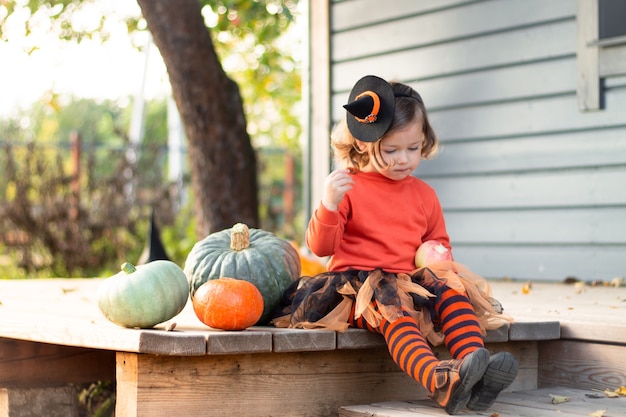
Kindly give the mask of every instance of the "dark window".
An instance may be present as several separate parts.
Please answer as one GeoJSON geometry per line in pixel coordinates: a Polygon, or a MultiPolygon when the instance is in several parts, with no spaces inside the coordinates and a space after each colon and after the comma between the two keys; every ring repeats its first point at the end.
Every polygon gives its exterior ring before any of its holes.
{"type": "Polygon", "coordinates": [[[604,39],[608,38],[626,36],[626,1],[622,0],[599,0],[599,39],[604,39]]]}

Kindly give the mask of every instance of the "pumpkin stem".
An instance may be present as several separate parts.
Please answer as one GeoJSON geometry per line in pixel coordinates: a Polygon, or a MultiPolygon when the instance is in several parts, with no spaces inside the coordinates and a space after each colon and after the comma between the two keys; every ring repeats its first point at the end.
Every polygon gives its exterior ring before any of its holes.
{"type": "Polygon", "coordinates": [[[246,249],[250,246],[250,233],[249,229],[246,224],[241,223],[237,223],[232,227],[231,232],[231,242],[230,246],[231,250],[236,251],[240,251],[246,249]]]}
{"type": "Polygon", "coordinates": [[[130,274],[136,271],[136,267],[132,264],[128,262],[126,262],[121,265],[121,270],[127,274],[130,274]]]}

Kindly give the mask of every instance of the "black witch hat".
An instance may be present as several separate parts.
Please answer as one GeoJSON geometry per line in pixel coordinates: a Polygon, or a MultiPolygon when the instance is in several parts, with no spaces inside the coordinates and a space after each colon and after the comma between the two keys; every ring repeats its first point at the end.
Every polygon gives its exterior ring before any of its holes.
{"type": "Polygon", "coordinates": [[[354,86],[349,96],[349,103],[343,106],[348,111],[346,116],[348,128],[352,135],[357,139],[366,142],[374,142],[380,139],[388,130],[392,122],[395,109],[395,97],[391,86],[388,82],[381,78],[373,75],[369,75],[360,79],[354,86]]]}

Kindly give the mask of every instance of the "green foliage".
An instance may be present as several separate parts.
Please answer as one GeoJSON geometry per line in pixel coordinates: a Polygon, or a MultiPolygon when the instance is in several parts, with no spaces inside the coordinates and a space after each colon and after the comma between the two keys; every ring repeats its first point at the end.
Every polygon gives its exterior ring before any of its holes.
{"type": "Polygon", "coordinates": [[[121,109],[111,103],[82,99],[57,108],[37,104],[29,117],[25,115],[19,120],[0,121],[0,143],[4,148],[0,153],[0,161],[5,170],[0,182],[0,245],[4,245],[2,263],[9,265],[19,265],[19,269],[3,268],[3,278],[23,277],[25,271],[31,276],[103,276],[117,270],[121,261],[138,259],[146,240],[150,210],[156,203],[164,213],[171,212],[171,198],[163,198],[169,191],[163,181],[163,166],[154,162],[164,159],[166,136],[162,121],[165,110],[165,102],[148,103],[147,120],[153,127],[145,147],[138,149],[139,158],[133,165],[127,160],[128,139],[118,134],[128,131],[128,109],[121,109]],[[82,157],[78,166],[79,180],[75,182],[76,167],[71,157],[70,139],[73,129],[84,129],[82,157]],[[75,197],[74,186],[78,186],[79,199],[75,197]]]}
{"type": "MultiPolygon", "coordinates": [[[[299,108],[301,94],[300,59],[297,54],[301,49],[299,34],[293,29],[298,15],[298,0],[202,0],[203,14],[212,36],[215,48],[227,73],[238,83],[244,103],[249,132],[256,146],[284,146],[291,150],[298,150],[301,131],[299,108]]],[[[23,7],[17,0],[8,0],[0,3],[0,40],[6,40],[5,29],[13,16],[18,15],[24,22],[24,35],[31,35],[37,22],[48,22],[47,32],[63,40],[79,42],[85,39],[99,39],[105,42],[110,36],[107,19],[123,19],[130,34],[145,31],[146,25],[141,16],[102,15],[98,20],[84,18],[88,10],[96,3],[92,0],[28,0],[23,7]]],[[[32,50],[38,49],[38,45],[33,45],[32,50]]]]}
{"type": "MultiPolygon", "coordinates": [[[[13,0],[5,0],[0,6],[0,39],[5,38],[9,18],[16,13],[25,14],[24,35],[31,35],[39,23],[45,20],[50,25],[49,31],[62,40],[80,42],[85,39],[94,39],[98,38],[104,41],[108,39],[110,35],[107,31],[105,26],[106,16],[102,16],[96,21],[89,19],[90,25],[85,24],[81,16],[82,9],[93,3],[93,0],[29,0],[25,2],[13,0]],[[83,22],[76,24],[79,19],[83,22]]],[[[38,48],[34,45],[31,52],[38,48]]]]}
{"type": "Polygon", "coordinates": [[[293,151],[298,149],[301,132],[299,105],[301,98],[301,85],[300,60],[296,52],[300,50],[300,39],[297,33],[293,32],[293,27],[298,11],[298,2],[293,0],[256,1],[252,0],[232,0],[228,1],[204,1],[204,13],[213,38],[214,45],[225,70],[238,83],[243,98],[248,124],[248,130],[256,146],[281,146],[293,151]]]}
{"type": "Polygon", "coordinates": [[[161,238],[168,255],[173,262],[182,267],[188,254],[196,242],[196,237],[195,230],[196,225],[193,214],[193,198],[187,198],[187,201],[177,212],[172,223],[161,228],[161,238]]]}
{"type": "MultiPolygon", "coordinates": [[[[300,50],[299,37],[294,31],[298,8],[298,0],[202,0],[203,15],[225,70],[239,85],[253,144],[259,149],[261,184],[261,212],[267,217],[274,208],[277,199],[266,198],[268,189],[279,189],[284,186],[287,173],[281,157],[289,153],[296,161],[294,190],[301,190],[300,147],[301,126],[299,116],[301,95],[300,60],[297,54],[300,50]],[[274,149],[280,149],[281,156],[275,156],[274,149]]],[[[10,121],[0,121],[0,145],[9,141],[22,147],[34,140],[43,150],[39,156],[61,152],[63,170],[68,173],[72,167],[69,157],[69,136],[79,131],[83,141],[83,151],[90,156],[83,160],[82,170],[91,174],[81,186],[97,191],[96,180],[113,176],[120,168],[116,163],[128,157],[129,143],[126,133],[130,123],[130,109],[114,102],[67,98],[51,92],[30,112],[10,121]]],[[[111,19],[123,19],[131,35],[146,31],[146,24],[141,16],[121,16],[117,14],[104,14],[98,19],[83,19],[88,10],[98,3],[91,0],[33,0],[23,1],[8,0],[0,3],[0,40],[8,40],[5,31],[12,18],[23,19],[24,34],[28,35],[42,29],[34,23],[45,22],[44,29],[49,35],[74,42],[90,39],[108,40],[107,21],[111,19]]],[[[144,144],[135,151],[138,158],[135,168],[143,183],[167,189],[164,173],[167,169],[166,147],[167,125],[165,101],[147,102],[144,144]]],[[[160,223],[163,240],[170,256],[180,265],[195,240],[190,196],[182,209],[171,205],[177,198],[170,189],[168,197],[162,199],[166,207],[158,212],[167,213],[160,223]]],[[[136,212],[128,213],[138,220],[123,241],[131,259],[140,253],[148,227],[147,215],[136,212]]],[[[268,229],[290,238],[301,234],[294,218],[289,225],[283,216],[282,221],[264,222],[268,229]]],[[[120,248],[111,244],[111,236],[104,236],[91,242],[92,249],[112,260],[120,248]]],[[[63,272],[58,265],[54,271],[31,271],[32,275],[51,273],[76,274],[94,272],[100,275],[117,269],[117,263],[102,263],[102,271],[63,272]]],[[[104,194],[95,191],[92,204],[96,213],[107,205],[104,194]]],[[[11,187],[5,176],[0,178],[0,193],[9,192],[11,187]]],[[[296,192],[294,208],[298,214],[301,209],[301,200],[296,192]]],[[[143,202],[156,201],[154,192],[143,196],[143,202]]],[[[0,152],[0,163],[9,156],[0,152]]],[[[41,246],[37,251],[45,253],[41,246]]]]}
{"type": "Polygon", "coordinates": [[[116,386],[115,381],[99,381],[93,383],[81,385],[78,396],[79,414],[80,417],[113,417],[115,413],[116,386]]]}

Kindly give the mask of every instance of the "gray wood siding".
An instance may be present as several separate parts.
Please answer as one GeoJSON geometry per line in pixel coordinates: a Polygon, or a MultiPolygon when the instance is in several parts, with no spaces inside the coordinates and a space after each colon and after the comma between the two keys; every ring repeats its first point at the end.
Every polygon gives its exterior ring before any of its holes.
{"type": "Polygon", "coordinates": [[[577,103],[577,2],[573,0],[495,0],[487,1],[439,0],[350,0],[330,2],[330,112],[333,123],[343,116],[342,106],[353,83],[363,75],[373,74],[412,85],[423,96],[443,148],[433,161],[424,161],[415,174],[436,188],[444,209],[456,259],[488,278],[510,277],[521,279],[560,280],[567,276],[607,280],[626,274],[626,76],[608,78],[604,85],[604,109],[593,112],[580,112],[577,103]]]}

